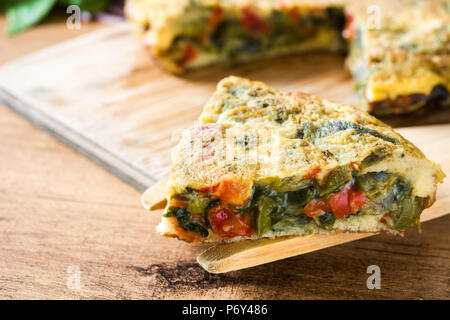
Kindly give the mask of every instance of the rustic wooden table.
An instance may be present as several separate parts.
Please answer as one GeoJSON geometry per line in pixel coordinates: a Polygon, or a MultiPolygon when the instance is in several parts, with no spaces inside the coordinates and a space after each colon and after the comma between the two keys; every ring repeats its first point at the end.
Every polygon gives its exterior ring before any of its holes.
{"type": "MultiPolygon", "coordinates": [[[[242,271],[221,275],[209,275],[195,263],[195,258],[205,247],[193,246],[171,239],[161,239],[153,230],[160,217],[146,213],[139,203],[140,193],[14,114],[4,106],[0,107],[0,298],[13,299],[142,299],[200,298],[205,299],[315,299],[329,298],[358,299],[392,298],[397,299],[448,299],[450,268],[450,215],[424,224],[420,233],[416,230],[408,231],[403,239],[382,235],[242,271]],[[381,270],[381,289],[369,290],[366,285],[367,269],[371,265],[378,265],[381,270]]],[[[51,19],[46,24],[11,38],[0,35],[0,65],[22,55],[100,27],[98,24],[85,24],[80,31],[69,31],[59,19],[51,19]]],[[[4,19],[0,17],[0,30],[4,30],[4,19]]]]}

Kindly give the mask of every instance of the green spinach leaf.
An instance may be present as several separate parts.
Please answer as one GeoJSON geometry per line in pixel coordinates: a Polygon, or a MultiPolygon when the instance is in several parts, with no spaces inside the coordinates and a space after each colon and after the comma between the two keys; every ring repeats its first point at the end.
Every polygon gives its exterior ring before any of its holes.
{"type": "Polygon", "coordinates": [[[326,181],[319,189],[319,195],[322,197],[329,194],[336,192],[349,182],[351,181],[352,177],[351,170],[346,166],[339,166],[332,172],[331,172],[326,181]]]}
{"type": "Polygon", "coordinates": [[[325,228],[331,228],[334,224],[336,220],[336,218],[334,214],[330,212],[328,212],[319,216],[318,219],[321,226],[325,228]]]}
{"type": "Polygon", "coordinates": [[[288,192],[288,202],[292,203],[297,204],[302,207],[303,207],[311,201],[314,197],[316,193],[316,191],[315,187],[308,187],[296,191],[288,192]]]}
{"type": "Polygon", "coordinates": [[[289,217],[284,218],[272,226],[272,230],[275,231],[281,231],[289,230],[289,228],[298,227],[306,224],[312,221],[313,219],[309,217],[304,214],[300,214],[302,215],[289,217]]]}
{"type": "Polygon", "coordinates": [[[183,229],[187,231],[191,231],[195,232],[199,234],[203,237],[207,237],[208,236],[208,232],[204,227],[199,224],[194,223],[189,221],[190,215],[190,213],[188,209],[183,209],[178,207],[172,206],[170,206],[164,216],[165,217],[174,217],[177,219],[179,226],[183,229]]]}
{"type": "Polygon", "coordinates": [[[391,217],[393,221],[392,228],[399,230],[404,230],[411,226],[418,224],[420,220],[420,215],[424,207],[424,199],[419,197],[409,196],[398,202],[396,210],[392,211],[391,217]]]}
{"type": "Polygon", "coordinates": [[[316,139],[320,139],[337,133],[344,130],[353,129],[360,132],[368,134],[396,145],[399,145],[400,143],[397,139],[389,136],[385,134],[349,121],[338,119],[330,119],[324,123],[318,128],[313,125],[309,123],[305,124],[303,129],[304,133],[304,139],[313,143],[316,139]]]}
{"type": "Polygon", "coordinates": [[[258,213],[256,221],[258,236],[262,236],[266,232],[270,230],[272,226],[272,214],[276,207],[276,203],[270,197],[262,195],[258,198],[257,203],[258,213]]]}
{"type": "Polygon", "coordinates": [[[1,2],[5,9],[8,21],[8,33],[11,35],[26,29],[36,24],[46,16],[56,4],[57,0],[38,0],[18,1],[14,1],[9,0],[1,2]]]}

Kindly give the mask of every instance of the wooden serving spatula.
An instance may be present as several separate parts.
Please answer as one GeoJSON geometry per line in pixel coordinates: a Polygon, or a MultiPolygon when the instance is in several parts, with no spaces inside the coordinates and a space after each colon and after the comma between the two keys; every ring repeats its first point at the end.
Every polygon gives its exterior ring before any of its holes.
{"type": "MultiPolygon", "coordinates": [[[[337,245],[360,239],[374,235],[374,233],[339,233],[341,234],[296,236],[273,239],[248,240],[234,243],[214,245],[198,256],[197,260],[201,266],[211,273],[223,273],[251,267],[337,245]]],[[[418,146],[432,160],[440,164],[446,175],[450,177],[450,125],[441,125],[410,128],[397,130],[404,136],[418,146]]],[[[425,210],[421,216],[421,222],[425,222],[445,215],[450,213],[450,182],[448,178],[443,184],[439,185],[437,195],[437,200],[432,207],[425,210]]],[[[166,204],[166,180],[162,180],[148,189],[142,196],[142,203],[147,210],[153,211],[162,210],[166,204]]]]}

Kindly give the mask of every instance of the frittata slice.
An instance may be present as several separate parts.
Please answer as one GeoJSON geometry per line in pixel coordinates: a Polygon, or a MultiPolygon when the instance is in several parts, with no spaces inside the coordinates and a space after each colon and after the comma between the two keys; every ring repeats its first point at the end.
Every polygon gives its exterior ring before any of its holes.
{"type": "Polygon", "coordinates": [[[330,1],[304,1],[232,0],[129,0],[126,4],[126,14],[139,28],[145,44],[154,56],[170,71],[176,73],[220,62],[245,61],[251,59],[298,52],[315,50],[342,51],[345,47],[345,42],[340,35],[345,23],[343,7],[330,1]]]}
{"type": "Polygon", "coordinates": [[[338,104],[303,93],[290,94],[278,92],[263,83],[230,76],[219,83],[216,91],[204,108],[198,124],[186,130],[179,144],[168,182],[167,193],[168,204],[158,230],[163,235],[176,237],[191,242],[215,242],[334,232],[385,232],[399,235],[408,227],[418,224],[422,210],[434,203],[437,184],[445,177],[440,167],[429,160],[412,144],[386,125],[355,107],[338,104]]]}
{"type": "Polygon", "coordinates": [[[450,107],[450,2],[446,0],[430,0],[426,1],[404,0],[375,2],[363,1],[356,1],[347,7],[347,24],[343,34],[350,42],[350,52],[347,63],[353,75],[357,91],[366,110],[376,115],[382,115],[412,112],[422,108],[450,107]]]}

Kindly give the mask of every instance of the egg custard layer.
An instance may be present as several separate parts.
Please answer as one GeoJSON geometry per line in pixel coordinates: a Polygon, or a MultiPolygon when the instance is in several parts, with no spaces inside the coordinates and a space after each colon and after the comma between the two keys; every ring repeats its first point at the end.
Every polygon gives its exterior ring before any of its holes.
{"type": "Polygon", "coordinates": [[[412,144],[382,122],[354,107],[335,103],[302,93],[291,94],[281,93],[262,83],[230,76],[219,83],[216,91],[204,108],[199,123],[185,131],[178,146],[167,187],[168,204],[158,229],[161,234],[192,242],[216,242],[333,232],[386,232],[399,235],[408,227],[418,224],[421,212],[434,202],[437,184],[445,177],[440,167],[429,160],[412,144]]]}

